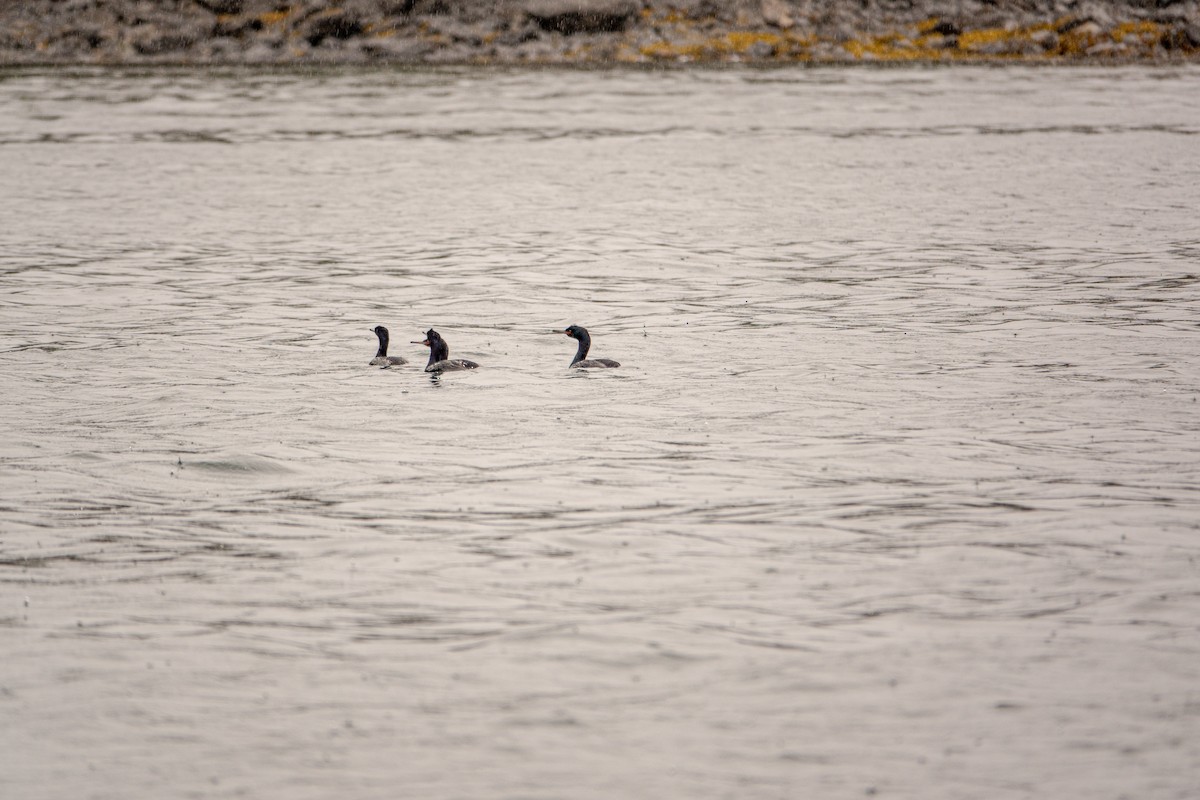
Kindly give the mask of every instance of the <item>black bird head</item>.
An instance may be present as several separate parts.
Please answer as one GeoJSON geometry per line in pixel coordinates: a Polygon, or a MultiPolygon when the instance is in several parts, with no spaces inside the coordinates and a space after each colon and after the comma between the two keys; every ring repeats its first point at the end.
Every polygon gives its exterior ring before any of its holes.
{"type": "Polygon", "coordinates": [[[571,364],[584,360],[590,348],[590,337],[587,330],[580,326],[576,325],[571,325],[560,332],[565,335],[578,341],[578,346],[576,354],[571,364]]]}
{"type": "Polygon", "coordinates": [[[449,349],[447,344],[436,330],[430,328],[426,333],[426,337],[424,341],[419,342],[415,341],[411,343],[421,344],[430,348],[431,352],[430,357],[430,363],[434,363],[438,361],[447,359],[449,354],[449,349]]]}
{"type": "Polygon", "coordinates": [[[413,341],[412,343],[420,344],[425,346],[432,347],[435,342],[443,340],[440,335],[435,329],[429,329],[426,333],[426,338],[422,341],[413,341]]]}

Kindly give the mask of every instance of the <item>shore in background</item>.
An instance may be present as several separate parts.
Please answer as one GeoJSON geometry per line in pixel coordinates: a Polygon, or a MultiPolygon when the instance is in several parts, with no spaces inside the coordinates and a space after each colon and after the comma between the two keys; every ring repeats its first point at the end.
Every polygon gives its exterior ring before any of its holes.
{"type": "Polygon", "coordinates": [[[0,65],[113,65],[180,64],[186,65],[449,64],[546,65],[905,62],[1171,62],[1200,60],[1200,3],[1177,0],[1126,0],[1122,2],[1079,2],[1075,0],[862,0],[852,3],[829,0],[648,0],[348,0],[344,2],[253,0],[0,0],[0,65]]]}

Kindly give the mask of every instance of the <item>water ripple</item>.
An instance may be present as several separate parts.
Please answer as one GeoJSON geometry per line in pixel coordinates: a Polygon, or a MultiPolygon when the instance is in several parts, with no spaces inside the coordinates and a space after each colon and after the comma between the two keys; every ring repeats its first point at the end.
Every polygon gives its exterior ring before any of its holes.
{"type": "Polygon", "coordinates": [[[513,71],[17,71],[0,80],[1,214],[0,329],[0,581],[6,654],[0,697],[21,721],[6,779],[57,796],[158,796],[166,770],[181,793],[266,797],[415,796],[727,797],[892,794],[944,798],[1011,793],[1014,764],[1029,794],[1185,796],[1196,750],[1186,698],[1193,688],[1200,447],[1200,294],[1194,69],[977,69],[540,73],[513,71]],[[480,370],[429,377],[418,340],[432,326],[480,370]],[[583,323],[618,371],[569,372],[574,345],[554,331],[583,323]],[[370,368],[381,323],[407,366],[370,368]]]}

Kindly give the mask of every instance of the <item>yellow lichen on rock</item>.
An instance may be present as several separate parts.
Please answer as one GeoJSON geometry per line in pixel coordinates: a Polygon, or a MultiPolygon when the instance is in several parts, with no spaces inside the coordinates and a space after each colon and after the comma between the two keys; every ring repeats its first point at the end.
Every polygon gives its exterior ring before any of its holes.
{"type": "Polygon", "coordinates": [[[684,59],[702,61],[722,59],[732,55],[744,55],[752,48],[760,44],[769,47],[772,55],[777,55],[784,44],[784,37],[777,33],[762,31],[733,31],[722,36],[681,41],[661,41],[642,46],[640,50],[641,54],[647,57],[659,60],[675,60],[684,59]]]}
{"type": "Polygon", "coordinates": [[[268,27],[281,24],[293,13],[290,9],[267,12],[260,14],[256,19],[263,25],[268,27]]]}
{"type": "Polygon", "coordinates": [[[753,46],[761,43],[777,49],[784,40],[779,34],[760,31],[735,31],[726,35],[720,46],[723,51],[743,54],[753,46]]]}
{"type": "Polygon", "coordinates": [[[930,46],[934,38],[941,39],[940,35],[934,34],[914,40],[893,33],[873,38],[865,41],[856,39],[845,42],[841,47],[857,59],[864,60],[896,61],[939,60],[945,57],[944,51],[930,46]]]}
{"type": "Polygon", "coordinates": [[[1114,41],[1120,42],[1132,36],[1147,46],[1157,43],[1162,37],[1163,33],[1161,26],[1153,22],[1147,21],[1121,23],[1115,26],[1111,34],[1114,41]]]}
{"type": "Polygon", "coordinates": [[[990,28],[986,29],[966,30],[959,34],[957,41],[958,49],[965,51],[979,50],[988,46],[1009,41],[1019,36],[1019,31],[1002,28],[990,28]]]}
{"type": "Polygon", "coordinates": [[[1060,34],[1059,54],[1070,56],[1079,56],[1084,54],[1098,43],[1103,32],[1097,24],[1089,21],[1072,27],[1060,34]]]}
{"type": "Polygon", "coordinates": [[[931,17],[915,25],[918,34],[924,35],[932,33],[934,30],[941,22],[940,18],[936,17],[931,17]]]}

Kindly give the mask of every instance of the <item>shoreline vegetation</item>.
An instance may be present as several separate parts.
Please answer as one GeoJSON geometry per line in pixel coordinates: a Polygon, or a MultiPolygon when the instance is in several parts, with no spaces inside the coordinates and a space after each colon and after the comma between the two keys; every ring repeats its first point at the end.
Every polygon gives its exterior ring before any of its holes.
{"type": "Polygon", "coordinates": [[[552,66],[900,63],[1200,63],[1200,4],[1191,0],[869,0],[671,0],[153,0],[0,0],[0,66],[77,65],[194,65],[198,66],[387,64],[404,65],[513,65],[552,66]]]}

